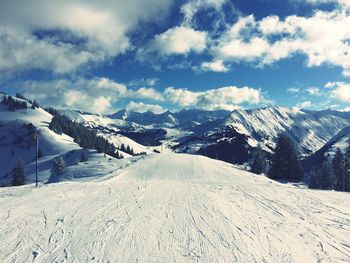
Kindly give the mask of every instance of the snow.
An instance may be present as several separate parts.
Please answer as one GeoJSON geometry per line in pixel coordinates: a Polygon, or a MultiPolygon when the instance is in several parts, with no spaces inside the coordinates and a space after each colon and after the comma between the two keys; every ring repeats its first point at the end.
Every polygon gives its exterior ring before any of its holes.
{"type": "MultiPolygon", "coordinates": [[[[115,145],[116,147],[120,149],[123,144],[126,148],[128,146],[133,150],[134,154],[147,153],[152,153],[151,148],[155,148],[153,147],[147,147],[140,144],[127,137],[120,134],[114,134],[102,133],[98,133],[98,135],[102,136],[106,139],[111,143],[115,145]]],[[[126,157],[130,157],[130,155],[123,153],[126,157]]]]}
{"type": "MultiPolygon", "coordinates": [[[[6,105],[0,104],[0,136],[1,140],[0,147],[0,157],[6,156],[11,158],[0,158],[0,184],[2,180],[1,177],[10,172],[15,165],[18,158],[21,158],[25,165],[32,162],[35,156],[35,140],[32,134],[28,134],[27,129],[22,125],[31,123],[39,130],[39,147],[43,154],[44,159],[51,158],[69,151],[81,149],[74,141],[72,138],[64,134],[60,135],[56,134],[48,128],[50,122],[53,116],[41,108],[33,109],[30,108],[13,111],[9,111],[6,105]],[[18,136],[22,137],[24,142],[16,144],[12,142],[18,136]]],[[[0,96],[0,101],[2,100],[2,96],[0,96]]],[[[22,100],[17,98],[13,99],[22,100]]]]}
{"type": "MultiPolygon", "coordinates": [[[[146,153],[148,154],[153,152],[154,147],[147,147],[138,143],[131,139],[118,133],[120,129],[127,128],[132,128],[137,130],[145,128],[140,125],[135,123],[118,119],[114,119],[107,117],[94,114],[85,113],[77,111],[69,110],[60,110],[59,112],[74,121],[80,123],[82,123],[90,128],[95,129],[98,135],[103,137],[113,144],[119,149],[123,143],[125,147],[129,146],[133,150],[134,154],[146,153]]],[[[125,152],[119,151],[123,157],[131,157],[131,155],[125,152]]]]}
{"type": "Polygon", "coordinates": [[[103,179],[93,180],[86,182],[66,182],[41,186],[38,190],[31,185],[9,188],[0,188],[0,262],[195,262],[350,262],[350,194],[346,193],[301,189],[291,185],[274,182],[262,176],[257,176],[237,169],[228,164],[200,156],[180,154],[160,154],[148,156],[132,165],[116,170],[103,179]]]}
{"type": "Polygon", "coordinates": [[[336,134],[342,129],[350,125],[349,120],[336,115],[320,114],[315,114],[318,112],[311,112],[300,110],[274,106],[251,110],[246,110],[240,109],[233,111],[229,117],[227,117],[221,125],[228,126],[234,129],[239,133],[247,136],[249,145],[253,146],[261,145],[264,150],[269,151],[275,147],[275,140],[281,132],[288,132],[301,146],[301,153],[305,155],[309,154],[318,150],[322,147],[336,134]]]}

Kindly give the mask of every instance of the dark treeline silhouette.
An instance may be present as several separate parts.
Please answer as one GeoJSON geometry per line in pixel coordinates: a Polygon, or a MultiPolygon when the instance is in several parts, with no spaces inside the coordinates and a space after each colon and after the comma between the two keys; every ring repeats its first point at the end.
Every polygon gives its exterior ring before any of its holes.
{"type": "Polygon", "coordinates": [[[21,109],[27,109],[27,103],[24,101],[20,101],[15,99],[11,96],[6,96],[6,94],[1,102],[1,103],[8,106],[8,109],[11,111],[15,111],[21,109]]]}
{"type": "Polygon", "coordinates": [[[298,156],[296,145],[292,138],[288,134],[283,133],[278,136],[276,146],[273,153],[271,160],[271,167],[268,174],[271,179],[275,179],[291,181],[299,181],[303,180],[304,172],[301,166],[298,156]]]}
{"type": "Polygon", "coordinates": [[[350,142],[345,154],[339,149],[337,149],[333,157],[327,156],[324,158],[323,163],[321,167],[312,171],[309,180],[309,187],[315,189],[333,190],[350,192],[350,142]]]}
{"type": "Polygon", "coordinates": [[[21,109],[27,109],[28,107],[27,103],[28,101],[31,105],[31,109],[34,109],[39,107],[39,105],[35,100],[33,101],[26,98],[22,95],[18,93],[16,93],[16,98],[22,99],[20,100],[15,99],[11,96],[4,95],[4,96],[1,102],[2,104],[7,105],[9,110],[11,111],[15,111],[21,109]],[[21,101],[21,100],[25,100],[26,101],[21,101]]]}
{"type": "Polygon", "coordinates": [[[123,158],[119,153],[117,148],[112,144],[108,142],[104,137],[98,136],[96,132],[86,127],[79,123],[74,122],[66,116],[62,115],[56,110],[52,108],[45,109],[54,116],[50,124],[49,123],[49,128],[58,134],[62,134],[63,133],[68,135],[73,138],[76,143],[83,148],[87,148],[96,149],[100,153],[105,153],[116,158],[123,158]]]}

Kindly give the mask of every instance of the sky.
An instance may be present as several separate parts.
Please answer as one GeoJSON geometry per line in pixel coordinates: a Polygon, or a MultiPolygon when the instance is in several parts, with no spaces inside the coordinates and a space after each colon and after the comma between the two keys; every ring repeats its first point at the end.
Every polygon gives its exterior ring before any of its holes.
{"type": "Polygon", "coordinates": [[[317,110],[329,108],[344,111],[350,111],[350,0],[186,0],[182,1],[160,0],[110,0],[90,1],[0,0],[0,90],[9,94],[20,93],[29,98],[37,100],[41,105],[74,109],[103,114],[112,113],[123,108],[139,112],[152,111],[158,113],[193,108],[208,110],[224,109],[233,110],[240,108],[250,109],[272,105],[317,110]]]}

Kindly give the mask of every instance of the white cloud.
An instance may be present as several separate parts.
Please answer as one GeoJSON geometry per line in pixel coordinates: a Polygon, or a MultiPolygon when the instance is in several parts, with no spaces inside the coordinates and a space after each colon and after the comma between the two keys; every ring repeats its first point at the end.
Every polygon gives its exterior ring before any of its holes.
{"type": "Polygon", "coordinates": [[[153,88],[144,87],[137,89],[129,89],[123,84],[119,83],[107,78],[95,78],[91,79],[79,78],[75,80],[61,79],[57,79],[49,81],[27,81],[19,83],[17,88],[21,90],[24,95],[30,98],[37,99],[41,104],[46,105],[65,108],[65,107],[78,109],[90,112],[107,113],[114,111],[113,104],[122,100],[129,99],[143,99],[162,100],[162,94],[158,92],[153,88]]]}
{"type": "Polygon", "coordinates": [[[307,91],[309,95],[314,96],[320,96],[321,94],[321,92],[319,88],[317,87],[310,87],[305,90],[307,91]]]}
{"type": "Polygon", "coordinates": [[[246,42],[239,39],[233,39],[228,42],[224,42],[217,47],[214,52],[216,53],[217,57],[223,60],[236,61],[253,61],[263,56],[267,52],[269,47],[269,43],[265,40],[261,38],[255,37],[246,42]]]}
{"type": "Polygon", "coordinates": [[[198,53],[202,52],[206,47],[206,43],[207,33],[205,32],[195,30],[189,27],[183,27],[174,27],[169,29],[165,32],[161,34],[155,36],[154,39],[150,42],[150,46],[148,47],[148,51],[157,52],[162,55],[182,54],[186,55],[192,51],[198,53]]]}
{"type": "Polygon", "coordinates": [[[74,1],[65,1],[54,2],[30,0],[21,2],[8,0],[1,1],[0,16],[0,73],[23,71],[33,69],[51,70],[56,73],[64,73],[71,72],[85,64],[104,62],[129,49],[131,45],[128,35],[141,21],[156,20],[165,13],[171,4],[171,0],[158,0],[110,1],[106,0],[95,2],[78,0],[74,1]]]}
{"type": "Polygon", "coordinates": [[[213,8],[218,11],[221,9],[226,0],[191,0],[181,6],[180,10],[183,15],[184,15],[184,19],[183,24],[190,25],[191,25],[194,17],[201,9],[204,9],[213,8]]]}
{"type": "Polygon", "coordinates": [[[160,101],[163,100],[162,94],[153,88],[142,87],[136,90],[129,90],[129,94],[128,97],[134,97],[146,99],[151,99],[160,101]]]}
{"type": "Polygon", "coordinates": [[[153,112],[157,114],[163,113],[167,110],[162,107],[162,106],[154,104],[146,104],[142,102],[138,102],[130,101],[125,108],[128,111],[139,112],[141,113],[149,111],[153,112]]]}
{"type": "Polygon", "coordinates": [[[258,21],[251,15],[241,18],[228,29],[211,47],[211,51],[215,59],[220,59],[226,62],[252,62],[259,66],[272,63],[289,57],[297,53],[306,54],[307,62],[307,66],[312,67],[327,64],[342,67],[344,76],[350,76],[350,18],[349,13],[340,8],[332,11],[318,11],[309,17],[302,17],[294,15],[287,17],[283,20],[276,16],[270,16],[258,21]]]}
{"type": "Polygon", "coordinates": [[[229,71],[229,68],[225,66],[225,65],[222,60],[215,60],[217,61],[207,62],[203,62],[201,66],[201,69],[204,71],[223,72],[225,72],[229,71]]]}
{"type": "Polygon", "coordinates": [[[348,102],[350,102],[350,83],[340,82],[330,82],[326,84],[325,87],[328,88],[332,89],[330,92],[330,96],[341,101],[348,102]]]}
{"type": "Polygon", "coordinates": [[[350,1],[348,0],[293,0],[291,1],[304,2],[311,4],[318,5],[316,4],[332,3],[339,4],[341,6],[346,7],[350,7],[350,1]]]}
{"type": "Polygon", "coordinates": [[[189,90],[170,87],[164,90],[165,98],[174,104],[176,104],[183,108],[198,108],[205,109],[209,110],[220,109],[232,110],[237,108],[239,104],[247,103],[250,104],[258,104],[264,102],[265,100],[260,90],[248,87],[243,87],[241,88],[233,86],[225,87],[198,92],[189,91],[189,90]]]}
{"type": "Polygon", "coordinates": [[[223,109],[232,110],[238,108],[242,104],[246,104],[255,105],[267,102],[260,90],[249,87],[242,87],[230,86],[207,90],[198,92],[180,88],[169,87],[162,91],[149,87],[143,87],[136,89],[127,88],[124,84],[119,83],[107,78],[93,78],[91,79],[79,78],[74,80],[64,79],[57,79],[49,81],[26,81],[18,83],[16,88],[27,97],[38,100],[41,105],[65,108],[74,108],[90,112],[105,113],[109,113],[114,112],[116,103],[121,103],[130,102],[127,108],[139,111],[142,109],[160,112],[163,108],[156,106],[159,102],[172,108],[197,108],[210,110],[219,109],[223,109]],[[150,101],[155,103],[149,103],[150,101]]]}
{"type": "Polygon", "coordinates": [[[154,86],[158,83],[159,79],[157,78],[142,78],[140,79],[136,79],[128,82],[127,85],[130,86],[134,87],[145,86],[149,87],[150,86],[154,86]]]}
{"type": "Polygon", "coordinates": [[[287,92],[290,93],[299,93],[300,92],[300,88],[296,87],[291,87],[287,89],[287,92]]]}
{"type": "Polygon", "coordinates": [[[314,105],[310,102],[312,101],[305,101],[300,103],[296,106],[296,108],[301,109],[309,108],[310,107],[314,105]]]}

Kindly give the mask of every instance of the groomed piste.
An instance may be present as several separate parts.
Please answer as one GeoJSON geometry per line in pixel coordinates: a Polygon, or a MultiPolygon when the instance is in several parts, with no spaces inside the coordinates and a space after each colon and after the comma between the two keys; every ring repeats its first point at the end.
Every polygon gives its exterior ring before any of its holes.
{"type": "Polygon", "coordinates": [[[88,182],[66,182],[44,185],[37,189],[32,185],[13,188],[0,188],[0,262],[218,262],[350,262],[350,194],[329,191],[316,191],[271,181],[267,178],[236,169],[232,165],[200,156],[181,154],[159,154],[150,156],[103,178],[95,179],[88,182]]]}

